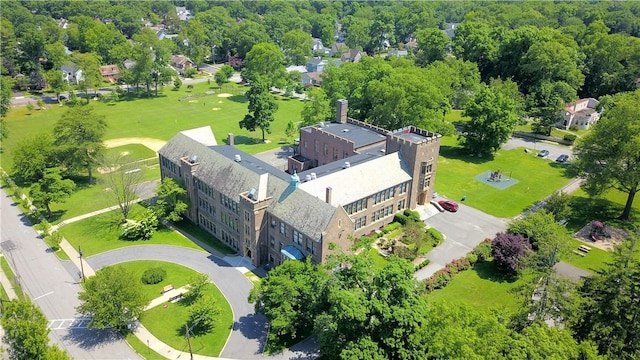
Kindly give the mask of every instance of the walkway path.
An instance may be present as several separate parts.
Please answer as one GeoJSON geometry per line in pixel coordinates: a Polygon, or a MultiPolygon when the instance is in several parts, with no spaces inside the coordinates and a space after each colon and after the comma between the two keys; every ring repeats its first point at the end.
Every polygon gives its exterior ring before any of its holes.
{"type": "MultiPolygon", "coordinates": [[[[17,298],[17,296],[12,284],[7,276],[4,271],[0,267],[0,283],[7,294],[8,300],[12,300],[17,298]]],[[[0,257],[3,257],[2,253],[1,255],[0,253],[0,257]]]]}

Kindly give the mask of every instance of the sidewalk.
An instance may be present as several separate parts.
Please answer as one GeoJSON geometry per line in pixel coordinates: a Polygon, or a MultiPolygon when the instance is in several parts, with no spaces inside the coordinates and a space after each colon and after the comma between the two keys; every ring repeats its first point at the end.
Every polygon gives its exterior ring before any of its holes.
{"type": "MultiPolygon", "coordinates": [[[[50,231],[52,232],[58,230],[58,228],[70,223],[72,223],[91,217],[109,212],[115,210],[119,209],[119,205],[115,205],[110,207],[101,209],[65,220],[64,220],[57,224],[51,226],[50,231]]],[[[137,203],[144,200],[139,198],[135,200],[134,199],[133,203],[137,203]]]]}
{"type": "Polygon", "coordinates": [[[8,298],[8,300],[12,300],[17,298],[17,296],[14,290],[13,286],[2,269],[0,267],[0,282],[2,286],[7,294],[8,298]]]}

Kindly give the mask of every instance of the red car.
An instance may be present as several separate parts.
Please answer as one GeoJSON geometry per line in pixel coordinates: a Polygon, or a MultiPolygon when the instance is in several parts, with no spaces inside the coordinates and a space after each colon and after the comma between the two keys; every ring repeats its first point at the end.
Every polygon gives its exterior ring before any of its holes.
{"type": "Polygon", "coordinates": [[[448,200],[446,201],[442,200],[444,201],[439,201],[438,204],[444,209],[450,212],[456,212],[458,209],[458,205],[456,202],[448,200]]]}

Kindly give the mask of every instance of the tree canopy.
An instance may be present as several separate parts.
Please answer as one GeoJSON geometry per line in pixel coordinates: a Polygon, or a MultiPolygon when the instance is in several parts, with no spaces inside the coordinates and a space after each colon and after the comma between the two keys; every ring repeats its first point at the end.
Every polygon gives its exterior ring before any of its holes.
{"type": "Polygon", "coordinates": [[[258,76],[251,84],[250,90],[245,95],[249,103],[248,108],[249,113],[239,122],[239,126],[250,131],[254,131],[259,128],[262,133],[262,141],[265,142],[265,133],[271,133],[270,124],[275,120],[274,115],[278,108],[278,105],[275,100],[269,89],[269,81],[258,76]]]}

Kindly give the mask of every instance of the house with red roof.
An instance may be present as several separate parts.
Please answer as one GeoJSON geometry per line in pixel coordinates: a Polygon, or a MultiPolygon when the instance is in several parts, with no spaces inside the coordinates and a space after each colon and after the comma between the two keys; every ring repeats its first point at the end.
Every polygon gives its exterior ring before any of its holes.
{"type": "Polygon", "coordinates": [[[574,102],[566,104],[565,108],[562,115],[562,123],[558,124],[560,127],[567,129],[587,129],[592,125],[596,123],[600,118],[601,113],[597,111],[597,108],[599,101],[593,98],[585,98],[574,102]]]}

